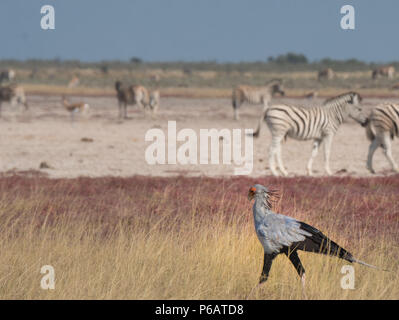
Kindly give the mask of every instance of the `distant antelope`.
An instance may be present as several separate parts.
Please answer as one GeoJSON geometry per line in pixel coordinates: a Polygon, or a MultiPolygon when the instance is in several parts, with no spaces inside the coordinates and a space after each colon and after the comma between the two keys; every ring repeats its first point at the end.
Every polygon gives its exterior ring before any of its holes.
{"type": "Polygon", "coordinates": [[[333,79],[335,76],[335,75],[334,71],[330,68],[325,68],[327,69],[321,70],[318,73],[318,80],[320,81],[324,79],[329,80],[333,79]]]}
{"type": "Polygon", "coordinates": [[[391,88],[392,90],[396,90],[399,89],[399,83],[394,84],[391,88]]]}
{"type": "Polygon", "coordinates": [[[369,149],[367,163],[367,167],[371,173],[375,173],[372,164],[373,156],[377,148],[381,147],[384,151],[386,157],[390,163],[392,168],[395,172],[399,172],[399,168],[393,158],[392,153],[391,140],[393,140],[395,136],[399,137],[399,104],[382,103],[373,109],[365,124],[367,137],[371,142],[369,149]]]}
{"type": "Polygon", "coordinates": [[[264,108],[267,108],[269,102],[274,95],[278,93],[282,96],[286,95],[282,86],[282,80],[273,80],[262,87],[256,87],[241,85],[233,89],[232,96],[232,103],[234,111],[234,119],[237,120],[239,119],[239,109],[241,105],[245,102],[252,104],[263,104],[264,108]]]}
{"type": "Polygon", "coordinates": [[[0,117],[1,115],[1,108],[2,102],[10,102],[13,106],[17,104],[17,103],[25,105],[24,106],[26,111],[27,110],[29,109],[28,105],[24,91],[22,87],[14,84],[7,86],[1,86],[0,89],[0,117]]]}
{"type": "Polygon", "coordinates": [[[138,105],[142,109],[146,111],[148,107],[153,112],[157,111],[159,104],[159,92],[155,91],[151,94],[145,87],[138,85],[124,86],[121,81],[116,81],[115,85],[115,89],[116,89],[119,108],[119,118],[127,118],[127,105],[138,105]]]}
{"type": "Polygon", "coordinates": [[[68,85],[68,89],[69,88],[77,87],[79,85],[80,81],[78,77],[76,76],[75,76],[69,81],[68,85]]]}
{"type": "Polygon", "coordinates": [[[384,66],[386,67],[381,67],[377,68],[372,71],[372,79],[374,80],[381,76],[386,77],[390,79],[393,79],[395,72],[395,68],[392,66],[384,66]]]}
{"type": "Polygon", "coordinates": [[[158,83],[160,81],[161,77],[157,72],[156,74],[154,74],[150,76],[150,80],[156,83],[158,83]]]}
{"type": "Polygon", "coordinates": [[[310,92],[305,94],[304,97],[304,98],[309,99],[313,99],[317,97],[318,95],[318,91],[312,91],[310,92]]]}
{"type": "Polygon", "coordinates": [[[0,83],[4,81],[12,81],[15,77],[15,71],[11,69],[7,70],[4,70],[0,71],[0,83]]]}
{"type": "Polygon", "coordinates": [[[69,112],[70,112],[71,122],[74,122],[74,114],[78,112],[82,114],[87,112],[89,110],[89,106],[87,103],[81,102],[75,103],[71,103],[67,100],[65,96],[62,96],[62,102],[65,109],[69,112]]]}

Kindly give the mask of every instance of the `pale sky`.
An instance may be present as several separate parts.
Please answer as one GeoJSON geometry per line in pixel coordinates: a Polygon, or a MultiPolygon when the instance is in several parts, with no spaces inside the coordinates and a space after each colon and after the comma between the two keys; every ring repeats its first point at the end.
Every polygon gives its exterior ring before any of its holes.
{"type": "Polygon", "coordinates": [[[312,61],[328,57],[336,59],[356,58],[360,60],[380,62],[399,61],[399,0],[359,0],[353,1],[329,0],[151,0],[0,0],[0,59],[27,59],[31,58],[48,59],[77,59],[85,61],[116,60],[128,60],[132,57],[139,57],[146,61],[194,61],[215,60],[221,62],[256,61],[288,52],[303,53],[312,61]],[[44,31],[40,27],[40,7],[46,3],[55,7],[55,30],[44,31]],[[340,25],[340,7],[347,4],[353,5],[355,9],[355,30],[341,30],[340,25]]]}

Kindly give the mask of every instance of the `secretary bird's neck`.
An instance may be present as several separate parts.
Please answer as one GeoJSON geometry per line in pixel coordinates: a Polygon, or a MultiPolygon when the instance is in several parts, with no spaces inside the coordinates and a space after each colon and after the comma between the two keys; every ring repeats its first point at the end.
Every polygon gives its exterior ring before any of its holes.
{"type": "Polygon", "coordinates": [[[272,213],[271,209],[271,205],[267,194],[257,194],[255,198],[254,206],[253,207],[254,211],[254,215],[264,215],[272,213]]]}

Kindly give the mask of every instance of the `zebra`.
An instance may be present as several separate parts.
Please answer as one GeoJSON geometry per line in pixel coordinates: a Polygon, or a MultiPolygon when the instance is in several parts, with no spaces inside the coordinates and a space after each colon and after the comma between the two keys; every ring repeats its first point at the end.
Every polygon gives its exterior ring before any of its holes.
{"type": "Polygon", "coordinates": [[[3,102],[10,102],[13,106],[17,104],[18,103],[23,104],[26,110],[30,109],[29,108],[24,91],[22,87],[14,84],[10,84],[12,85],[4,86],[0,86],[0,118],[1,116],[1,107],[3,102]]]}
{"type": "Polygon", "coordinates": [[[399,169],[393,158],[392,154],[391,141],[395,136],[399,137],[399,104],[383,103],[374,108],[371,112],[364,125],[366,128],[366,133],[367,137],[371,142],[368,153],[367,164],[367,168],[371,173],[375,173],[372,165],[372,161],[374,153],[378,147],[382,147],[385,155],[391,165],[393,170],[399,173],[399,169]]]}
{"type": "Polygon", "coordinates": [[[389,79],[393,79],[395,72],[395,68],[392,66],[384,66],[386,67],[381,67],[377,68],[372,71],[372,79],[374,80],[378,78],[379,76],[383,76],[389,78],[389,79]]]}
{"type": "MultiPolygon", "coordinates": [[[[278,166],[281,172],[285,176],[288,174],[283,164],[281,154],[281,142],[288,137],[298,140],[313,140],[313,146],[311,156],[308,162],[307,167],[308,175],[312,176],[312,168],[313,160],[317,155],[319,146],[324,142],[325,168],[328,175],[332,174],[329,164],[330,151],[333,137],[342,123],[349,117],[361,124],[365,124],[366,118],[362,113],[362,109],[359,104],[362,100],[361,96],[355,92],[348,92],[326,100],[323,106],[308,108],[283,104],[274,105],[266,109],[262,116],[262,120],[266,122],[272,134],[272,142],[269,148],[269,166],[273,175],[277,176],[275,161],[277,157],[278,166]]],[[[259,136],[259,127],[253,134],[254,138],[259,136]]]]}
{"type": "Polygon", "coordinates": [[[318,73],[318,81],[320,81],[324,79],[329,80],[333,79],[335,76],[335,75],[334,71],[330,68],[325,68],[327,69],[321,70],[318,73]]]}
{"type": "Polygon", "coordinates": [[[151,92],[150,91],[149,104],[149,108],[154,115],[157,111],[158,111],[160,102],[160,95],[159,90],[155,90],[151,92]]]}
{"type": "Polygon", "coordinates": [[[2,83],[4,81],[12,81],[15,77],[15,71],[11,69],[7,69],[9,70],[1,70],[0,73],[0,83],[2,83]]]}
{"type": "Polygon", "coordinates": [[[146,109],[149,104],[150,100],[150,95],[148,91],[145,87],[138,85],[125,86],[119,81],[115,81],[115,88],[117,92],[117,96],[119,107],[119,117],[122,118],[122,117],[127,118],[127,104],[133,105],[138,104],[142,109],[146,109]]]}
{"type": "Polygon", "coordinates": [[[238,86],[233,89],[232,96],[232,104],[234,111],[234,120],[239,120],[239,114],[238,110],[242,104],[242,103],[247,102],[251,104],[263,104],[264,108],[266,108],[272,96],[278,93],[282,96],[286,95],[282,86],[282,82],[279,78],[278,80],[271,80],[266,86],[262,87],[254,87],[242,85],[238,86]]]}

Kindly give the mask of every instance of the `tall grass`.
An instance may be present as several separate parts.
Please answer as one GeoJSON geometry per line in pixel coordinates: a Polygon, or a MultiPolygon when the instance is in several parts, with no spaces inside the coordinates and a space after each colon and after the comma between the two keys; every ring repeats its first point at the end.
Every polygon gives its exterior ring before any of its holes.
{"type": "MultiPolygon", "coordinates": [[[[392,271],[384,272],[355,265],[355,290],[341,289],[341,267],[347,263],[334,258],[308,253],[300,254],[307,272],[307,298],[312,299],[399,299],[398,254],[399,204],[398,200],[399,176],[370,179],[338,178],[290,178],[286,179],[266,178],[256,180],[247,178],[216,179],[208,178],[149,178],[145,177],[109,178],[50,179],[39,177],[8,176],[0,178],[0,299],[244,299],[257,283],[262,266],[263,252],[254,232],[251,205],[246,198],[248,187],[256,182],[279,189],[281,197],[275,204],[276,210],[316,226],[359,258],[392,271]],[[42,290],[40,268],[44,265],[55,267],[55,290],[42,290]]],[[[300,282],[294,269],[286,257],[282,256],[275,259],[268,282],[253,293],[252,299],[303,299],[300,282]]]]}

